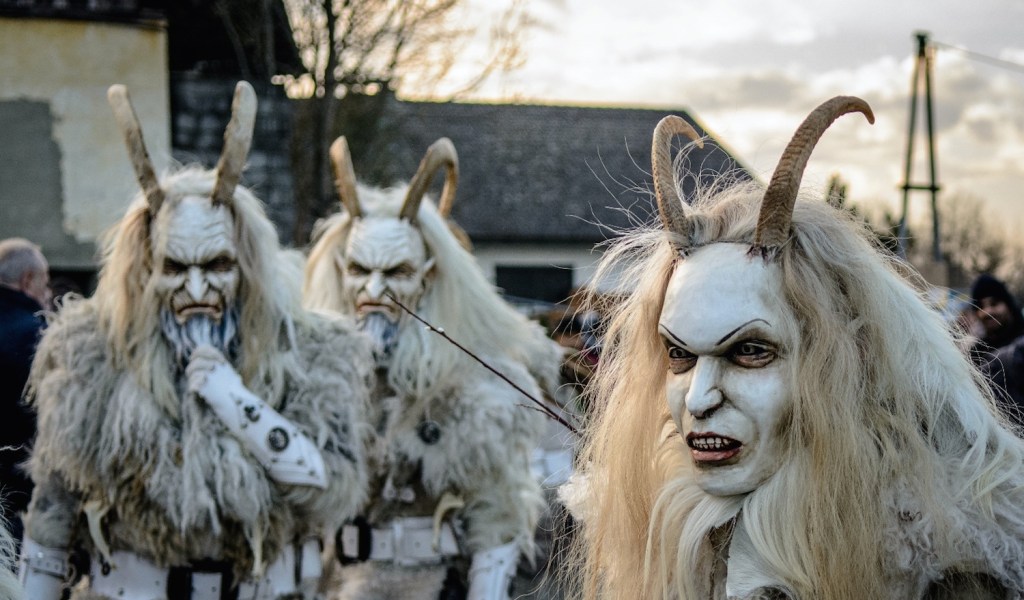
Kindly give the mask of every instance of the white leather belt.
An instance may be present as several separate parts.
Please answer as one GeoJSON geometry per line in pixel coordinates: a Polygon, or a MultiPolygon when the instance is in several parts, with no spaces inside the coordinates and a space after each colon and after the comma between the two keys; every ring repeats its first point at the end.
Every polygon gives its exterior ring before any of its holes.
{"type": "Polygon", "coordinates": [[[343,526],[341,531],[342,555],[350,561],[391,561],[398,565],[409,566],[440,563],[445,557],[456,556],[461,554],[454,532],[448,522],[443,523],[435,533],[432,517],[408,517],[391,520],[386,527],[371,527],[364,525],[348,524],[343,526]]]}
{"type": "MultiPolygon", "coordinates": [[[[104,569],[98,560],[92,561],[90,587],[93,592],[122,600],[222,600],[226,598],[241,600],[271,600],[281,595],[299,591],[296,579],[296,554],[294,545],[287,545],[276,560],[268,566],[263,577],[257,580],[249,580],[239,583],[236,596],[232,590],[222,588],[232,585],[230,574],[193,570],[189,573],[191,596],[185,599],[168,598],[168,586],[171,570],[159,567],[147,559],[131,552],[119,551],[112,552],[110,568],[104,569]]],[[[302,571],[308,571],[305,564],[302,571]]]]}

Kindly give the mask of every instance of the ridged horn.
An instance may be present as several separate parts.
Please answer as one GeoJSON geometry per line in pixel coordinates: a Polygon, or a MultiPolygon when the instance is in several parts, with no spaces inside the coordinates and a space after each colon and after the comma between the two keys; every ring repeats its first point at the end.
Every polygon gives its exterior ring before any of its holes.
{"type": "Polygon", "coordinates": [[[421,202],[425,193],[429,187],[437,170],[443,165],[446,170],[446,179],[442,194],[441,207],[447,206],[446,210],[450,212],[453,202],[458,180],[458,159],[453,143],[447,138],[440,138],[429,147],[417,170],[411,182],[399,216],[414,222],[421,202]]]}
{"type": "Polygon", "coordinates": [[[356,181],[351,154],[345,137],[341,136],[334,141],[330,148],[330,157],[334,175],[336,188],[342,204],[353,219],[361,217],[362,213],[357,194],[356,181]]]}
{"type": "Polygon", "coordinates": [[[248,82],[240,81],[236,86],[232,104],[232,114],[224,134],[224,146],[216,170],[216,181],[212,196],[213,204],[221,203],[230,206],[251,146],[257,107],[256,95],[252,87],[248,82]]]}
{"type": "Polygon", "coordinates": [[[773,256],[784,244],[788,238],[794,206],[805,167],[816,144],[825,131],[838,117],[851,112],[859,112],[864,114],[869,123],[874,123],[874,116],[870,107],[863,99],[850,96],[837,96],[818,106],[801,124],[786,148],[772,176],[763,198],[754,239],[754,248],[766,257],[773,256]]]}
{"type": "Polygon", "coordinates": [[[108,101],[112,108],[115,118],[123,132],[129,156],[139,184],[147,201],[150,214],[154,216],[159,212],[164,200],[164,194],[152,164],[144,142],[141,126],[132,104],[126,87],[120,83],[110,86],[107,93],[108,101]]]}
{"type": "Polygon", "coordinates": [[[679,116],[670,115],[663,118],[655,128],[652,143],[652,174],[656,198],[662,223],[667,231],[679,234],[685,239],[689,239],[692,232],[692,227],[684,204],[677,191],[675,183],[671,142],[675,135],[685,135],[696,143],[698,147],[703,148],[703,141],[691,125],[679,116]]]}

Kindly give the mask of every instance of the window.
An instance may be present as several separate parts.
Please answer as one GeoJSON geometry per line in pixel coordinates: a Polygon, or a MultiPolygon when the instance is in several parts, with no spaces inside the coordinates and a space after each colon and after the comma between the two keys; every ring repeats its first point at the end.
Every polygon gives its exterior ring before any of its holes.
{"type": "Polygon", "coordinates": [[[537,266],[510,266],[496,265],[496,284],[509,296],[520,298],[556,303],[567,299],[572,290],[573,282],[573,269],[571,265],[537,266]]]}

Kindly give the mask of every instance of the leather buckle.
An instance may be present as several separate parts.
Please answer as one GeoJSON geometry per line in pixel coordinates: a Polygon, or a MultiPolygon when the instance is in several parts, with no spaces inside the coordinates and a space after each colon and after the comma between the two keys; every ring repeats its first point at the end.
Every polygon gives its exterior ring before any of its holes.
{"type": "Polygon", "coordinates": [[[344,566],[364,562],[369,559],[372,548],[372,529],[365,517],[359,516],[337,530],[335,538],[337,560],[344,566]],[[357,531],[357,548],[346,547],[344,532],[345,527],[355,527],[357,531]]]}
{"type": "Polygon", "coordinates": [[[194,573],[215,574],[220,576],[220,600],[238,600],[239,594],[239,588],[234,579],[232,566],[229,562],[205,559],[191,562],[188,566],[173,566],[168,569],[167,586],[167,598],[186,600],[192,599],[192,577],[194,573]]]}

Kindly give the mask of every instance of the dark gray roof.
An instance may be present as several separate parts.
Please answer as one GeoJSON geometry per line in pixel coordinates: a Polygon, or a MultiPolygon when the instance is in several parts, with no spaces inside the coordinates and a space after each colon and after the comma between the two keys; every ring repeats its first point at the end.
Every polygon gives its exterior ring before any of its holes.
{"type": "MultiPolygon", "coordinates": [[[[702,135],[707,133],[686,111],[674,110],[503,104],[427,103],[391,100],[387,102],[378,129],[378,136],[367,152],[376,158],[355,156],[357,174],[376,173],[370,179],[392,181],[410,178],[428,146],[442,135],[452,139],[459,154],[461,177],[453,216],[475,241],[598,242],[612,235],[598,224],[616,229],[632,224],[624,208],[643,221],[652,219],[650,168],[651,137],[656,124],[667,114],[677,114],[691,123],[702,135]]],[[[705,177],[727,172],[747,179],[750,174],[714,139],[689,155],[688,162],[705,177]]],[[[684,194],[692,190],[694,182],[684,180],[684,194]]]]}

